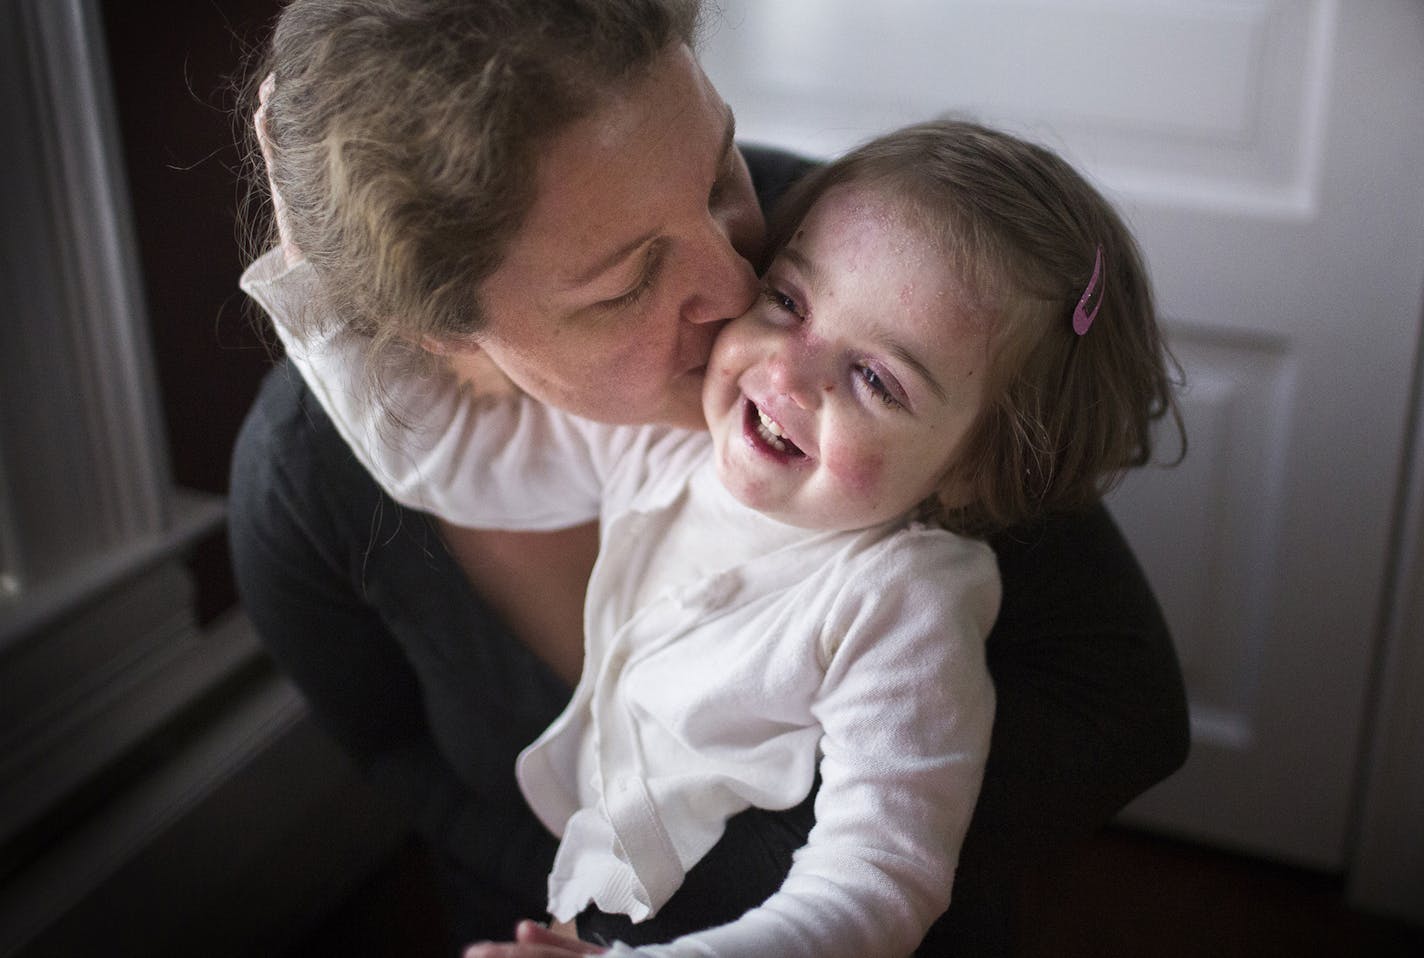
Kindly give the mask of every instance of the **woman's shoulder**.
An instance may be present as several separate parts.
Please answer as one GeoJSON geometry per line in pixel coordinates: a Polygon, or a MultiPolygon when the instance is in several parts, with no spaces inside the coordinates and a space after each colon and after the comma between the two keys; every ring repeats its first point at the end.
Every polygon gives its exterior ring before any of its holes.
{"type": "Polygon", "coordinates": [[[1127,538],[1105,505],[1099,504],[1003,532],[991,539],[1003,582],[1003,606],[994,636],[995,644],[1007,647],[1025,639],[1041,644],[1045,638],[1111,634],[1143,636],[1160,645],[1169,642],[1167,629],[1152,587],[1127,538]]]}
{"type": "Polygon", "coordinates": [[[1052,563],[1065,553],[1087,553],[1099,561],[1108,561],[1116,565],[1136,562],[1130,546],[1104,503],[1098,502],[1082,509],[1061,513],[999,531],[988,540],[1002,563],[1016,570],[1034,571],[1046,563],[1052,563]]]}

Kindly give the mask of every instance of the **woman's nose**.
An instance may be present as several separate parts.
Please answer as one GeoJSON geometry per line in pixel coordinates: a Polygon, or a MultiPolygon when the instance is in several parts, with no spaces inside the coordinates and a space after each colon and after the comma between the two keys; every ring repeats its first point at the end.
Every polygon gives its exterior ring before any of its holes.
{"type": "Polygon", "coordinates": [[[693,279],[697,285],[684,312],[686,320],[696,323],[716,322],[737,317],[746,311],[754,301],[757,290],[757,278],[751,264],[738,253],[727,236],[718,228],[711,228],[697,252],[700,269],[695,269],[693,279]]]}

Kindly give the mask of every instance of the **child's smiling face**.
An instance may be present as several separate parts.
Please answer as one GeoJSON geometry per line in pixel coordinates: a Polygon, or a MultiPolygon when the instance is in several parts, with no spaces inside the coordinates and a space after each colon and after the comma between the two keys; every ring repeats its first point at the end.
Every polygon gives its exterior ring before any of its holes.
{"type": "Polygon", "coordinates": [[[766,273],[762,294],[749,311],[724,328],[715,344],[703,394],[704,412],[713,436],[718,473],[723,483],[742,503],[789,524],[820,529],[858,529],[902,515],[935,491],[982,406],[988,359],[988,326],[971,309],[963,286],[940,246],[882,189],[851,184],[833,188],[816,202],[766,273]]]}

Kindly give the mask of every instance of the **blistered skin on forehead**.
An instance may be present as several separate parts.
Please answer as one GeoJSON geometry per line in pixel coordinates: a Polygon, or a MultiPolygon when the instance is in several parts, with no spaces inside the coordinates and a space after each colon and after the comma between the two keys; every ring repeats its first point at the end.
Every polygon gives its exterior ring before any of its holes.
{"type": "Polygon", "coordinates": [[[896,200],[876,193],[852,192],[846,187],[837,187],[817,202],[831,209],[839,209],[838,227],[831,240],[837,252],[846,257],[850,272],[857,272],[864,267],[874,268],[884,263],[886,252],[900,259],[913,257],[912,266],[924,262],[934,244],[913,223],[896,200]],[[908,239],[907,234],[919,237],[918,241],[908,239]]]}
{"type": "MultiPolygon", "coordinates": [[[[821,199],[820,203],[844,207],[844,218],[832,241],[848,263],[848,272],[864,282],[886,283],[887,265],[893,260],[913,270],[943,266],[949,260],[943,244],[920,225],[919,217],[912,215],[901,200],[879,193],[849,192],[849,187],[837,187],[821,199]]],[[[893,299],[902,305],[909,305],[914,299],[916,287],[915,281],[904,281],[893,287],[885,286],[893,299]]],[[[940,289],[936,295],[942,299],[947,296],[948,290],[940,289]]],[[[798,230],[796,239],[800,239],[805,230],[798,230]]]]}
{"type": "MultiPolygon", "coordinates": [[[[945,304],[943,318],[947,327],[958,327],[957,332],[988,338],[997,311],[995,290],[977,287],[966,279],[969,275],[988,276],[964,269],[969,250],[952,236],[946,236],[936,215],[918,208],[913,201],[895,194],[895,186],[851,183],[834,186],[817,204],[835,204],[845,208],[848,222],[838,238],[841,248],[852,257],[851,271],[873,282],[875,264],[885,266],[884,250],[912,269],[938,270],[950,280],[934,289],[934,297],[945,304]]],[[[912,280],[896,285],[893,296],[901,305],[910,306],[919,290],[912,280]]],[[[805,229],[797,229],[796,238],[800,238],[805,229]]]]}

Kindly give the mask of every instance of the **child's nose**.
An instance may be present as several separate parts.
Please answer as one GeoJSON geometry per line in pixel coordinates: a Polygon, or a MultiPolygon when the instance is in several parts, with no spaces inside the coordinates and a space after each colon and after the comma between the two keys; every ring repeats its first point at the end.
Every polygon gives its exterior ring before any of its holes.
{"type": "Polygon", "coordinates": [[[786,396],[799,407],[810,410],[818,406],[828,381],[821,363],[817,362],[814,356],[798,351],[793,354],[784,348],[773,359],[771,366],[773,388],[779,393],[786,396]]]}

